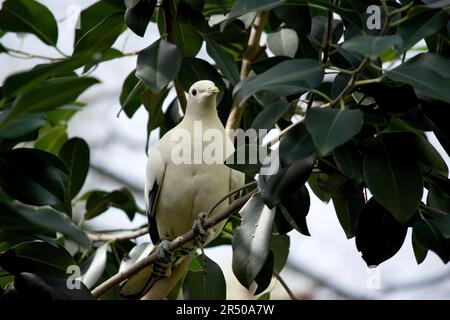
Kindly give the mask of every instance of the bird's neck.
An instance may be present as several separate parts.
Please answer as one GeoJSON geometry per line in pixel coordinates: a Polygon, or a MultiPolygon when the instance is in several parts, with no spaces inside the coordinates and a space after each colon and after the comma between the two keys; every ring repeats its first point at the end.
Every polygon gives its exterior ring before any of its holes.
{"type": "Polygon", "coordinates": [[[208,119],[208,120],[219,119],[218,116],[217,110],[214,103],[212,101],[210,105],[201,105],[203,106],[192,105],[188,103],[186,109],[186,115],[185,113],[184,121],[200,121],[208,119]]]}

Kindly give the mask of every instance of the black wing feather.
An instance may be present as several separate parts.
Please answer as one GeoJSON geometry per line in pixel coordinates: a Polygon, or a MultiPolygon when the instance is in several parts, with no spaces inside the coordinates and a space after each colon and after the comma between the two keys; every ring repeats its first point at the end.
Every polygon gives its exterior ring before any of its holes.
{"type": "Polygon", "coordinates": [[[148,195],[148,209],[147,213],[149,228],[149,233],[153,244],[157,244],[160,240],[158,229],[154,212],[154,207],[156,204],[157,197],[159,189],[159,186],[156,181],[155,181],[148,195]]]}

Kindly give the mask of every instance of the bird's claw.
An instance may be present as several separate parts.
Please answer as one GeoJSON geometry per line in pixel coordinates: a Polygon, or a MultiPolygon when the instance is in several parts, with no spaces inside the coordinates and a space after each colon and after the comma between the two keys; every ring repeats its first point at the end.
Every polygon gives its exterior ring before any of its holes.
{"type": "Polygon", "coordinates": [[[170,251],[169,247],[170,241],[166,240],[162,240],[156,249],[156,255],[158,259],[165,262],[169,262],[171,258],[172,253],[170,251]]]}
{"type": "Polygon", "coordinates": [[[196,239],[198,243],[199,243],[201,247],[206,241],[207,236],[207,232],[203,226],[204,223],[206,218],[206,213],[202,212],[194,222],[192,227],[196,236],[196,239]]]}

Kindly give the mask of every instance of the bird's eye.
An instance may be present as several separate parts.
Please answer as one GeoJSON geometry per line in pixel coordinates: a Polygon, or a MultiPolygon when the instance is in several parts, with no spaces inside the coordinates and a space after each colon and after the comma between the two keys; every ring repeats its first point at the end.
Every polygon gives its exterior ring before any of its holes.
{"type": "Polygon", "coordinates": [[[192,90],[192,95],[195,96],[197,95],[197,90],[195,89],[192,90]]]}

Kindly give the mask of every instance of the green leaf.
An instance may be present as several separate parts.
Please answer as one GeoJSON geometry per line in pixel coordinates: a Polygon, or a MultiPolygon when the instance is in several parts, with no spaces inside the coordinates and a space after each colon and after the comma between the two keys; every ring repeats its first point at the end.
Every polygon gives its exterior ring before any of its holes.
{"type": "Polygon", "coordinates": [[[0,115],[0,128],[4,127],[7,124],[14,119],[27,113],[34,112],[40,112],[50,110],[73,101],[85,90],[98,82],[95,78],[84,77],[82,78],[58,78],[45,81],[35,87],[26,93],[17,97],[13,104],[12,108],[5,111],[0,115]]]}
{"type": "Polygon", "coordinates": [[[147,28],[148,24],[150,21],[156,6],[157,0],[141,0],[133,6],[128,7],[125,13],[125,22],[130,29],[136,34],[141,37],[143,37],[147,28]]]}
{"type": "Polygon", "coordinates": [[[157,94],[155,94],[149,90],[144,91],[141,95],[141,100],[145,107],[148,113],[147,132],[147,137],[145,149],[147,153],[149,141],[151,131],[163,125],[164,123],[164,115],[162,111],[162,107],[165,99],[169,92],[169,88],[165,88],[157,94]]]}
{"type": "Polygon", "coordinates": [[[252,178],[259,173],[261,167],[264,159],[261,158],[259,150],[260,146],[254,143],[249,143],[251,144],[246,144],[237,148],[236,151],[225,160],[225,164],[229,167],[238,171],[245,173],[248,177],[252,178]]]}
{"type": "Polygon", "coordinates": [[[314,60],[306,59],[292,59],[280,63],[260,74],[240,82],[234,90],[238,92],[239,102],[241,104],[251,96],[257,92],[263,90],[268,90],[283,96],[291,95],[306,91],[314,88],[322,82],[324,74],[324,68],[320,63],[314,60]]]}
{"type": "Polygon", "coordinates": [[[319,153],[322,155],[326,155],[335,148],[345,143],[357,134],[361,130],[363,123],[363,117],[362,112],[358,110],[338,109],[332,109],[312,108],[307,111],[305,123],[307,128],[310,133],[319,153]]]}
{"type": "Polygon", "coordinates": [[[81,189],[87,176],[89,168],[90,162],[90,153],[88,144],[84,140],[80,138],[72,138],[64,144],[59,152],[59,156],[66,164],[69,169],[68,192],[69,196],[72,200],[76,196],[81,189]]]}
{"type": "Polygon", "coordinates": [[[94,53],[99,52],[103,52],[110,48],[114,43],[118,37],[123,31],[125,26],[122,13],[113,13],[98,24],[86,33],[81,36],[74,44],[74,50],[73,55],[82,52],[90,52],[94,53]]]}
{"type": "Polygon", "coordinates": [[[65,164],[59,158],[52,154],[36,149],[17,148],[13,150],[0,153],[0,185],[7,194],[16,199],[22,202],[33,205],[49,205],[60,211],[66,211],[67,204],[65,194],[68,178],[68,170],[65,164]]]}
{"type": "Polygon", "coordinates": [[[233,251],[232,266],[233,271],[236,277],[243,286],[249,288],[262,268],[267,258],[269,251],[270,239],[275,210],[267,208],[259,195],[255,194],[244,206],[240,212],[243,219],[241,226],[236,229],[233,237],[232,244],[233,251]]]}
{"type": "Polygon", "coordinates": [[[273,269],[278,272],[282,271],[287,261],[289,253],[290,243],[290,237],[287,235],[272,235],[270,243],[270,249],[273,253],[274,257],[273,269]]]}
{"type": "Polygon", "coordinates": [[[75,31],[74,45],[83,37],[87,34],[91,32],[104,20],[109,17],[112,13],[124,12],[123,3],[122,1],[121,6],[117,5],[111,1],[98,1],[93,4],[85,9],[80,13],[79,22],[79,27],[75,31]]]}
{"type": "Polygon", "coordinates": [[[283,28],[273,33],[269,33],[267,36],[267,45],[271,52],[276,56],[284,56],[294,58],[296,53],[299,46],[299,38],[295,30],[287,28],[283,28]]]}
{"type": "Polygon", "coordinates": [[[120,209],[126,213],[130,220],[133,220],[135,214],[137,210],[137,207],[133,196],[131,192],[124,188],[120,188],[122,189],[115,190],[109,193],[102,191],[95,190],[88,193],[83,196],[84,199],[86,199],[86,207],[85,205],[86,212],[84,216],[85,220],[91,219],[108,210],[111,206],[120,209]]]}
{"type": "Polygon", "coordinates": [[[277,205],[280,209],[281,213],[286,221],[290,226],[303,235],[310,236],[307,224],[306,217],[308,214],[310,206],[310,201],[309,192],[304,184],[302,187],[288,198],[277,205]]]}
{"type": "Polygon", "coordinates": [[[220,47],[213,39],[206,38],[206,49],[209,56],[215,61],[218,68],[222,73],[227,80],[234,86],[239,82],[240,78],[239,72],[236,64],[232,55],[225,50],[220,47]]]}
{"type": "Polygon", "coordinates": [[[226,282],[222,271],[219,265],[204,255],[198,257],[206,271],[200,271],[194,272],[189,270],[186,275],[183,285],[183,295],[186,300],[226,300],[226,282]]]}
{"type": "Polygon", "coordinates": [[[221,102],[226,88],[224,84],[221,76],[213,66],[206,61],[201,59],[195,58],[184,58],[182,61],[181,67],[178,75],[178,79],[183,89],[187,92],[192,84],[198,81],[203,80],[209,80],[215,83],[215,84],[219,89],[219,93],[217,99],[217,105],[221,102]]]}
{"type": "MultiPolygon", "coordinates": [[[[448,13],[443,10],[430,10],[428,11],[423,11],[409,18],[409,19],[398,26],[396,33],[399,36],[403,39],[403,44],[400,48],[401,51],[408,50],[418,42],[423,39],[429,36],[437,33],[444,27],[445,27],[448,21],[448,13]]],[[[409,11],[412,12],[413,10],[409,11]]]]}
{"type": "Polygon", "coordinates": [[[389,259],[397,253],[402,246],[407,232],[407,226],[400,224],[393,218],[391,214],[372,198],[371,198],[361,212],[357,224],[355,241],[358,251],[362,252],[362,257],[369,267],[376,266],[389,259]]]}
{"type": "Polygon", "coordinates": [[[15,119],[8,124],[4,128],[0,129],[0,138],[7,139],[11,139],[20,138],[42,127],[46,122],[44,116],[41,114],[28,114],[21,117],[15,119]]]}
{"type": "Polygon", "coordinates": [[[131,118],[141,105],[141,101],[140,96],[145,91],[145,87],[143,83],[135,75],[135,70],[133,70],[127,77],[124,82],[122,88],[120,96],[120,103],[127,116],[131,118]]]}
{"type": "Polygon", "coordinates": [[[81,280],[86,286],[89,289],[93,288],[94,286],[99,280],[105,271],[107,259],[107,252],[109,247],[109,243],[105,243],[94,251],[83,263],[81,266],[81,280]]]}
{"type": "Polygon", "coordinates": [[[274,8],[283,4],[286,0],[269,0],[251,1],[251,2],[243,0],[238,0],[234,2],[230,12],[228,15],[227,19],[230,20],[251,12],[260,11],[266,11],[274,8]]]}
{"type": "Polygon", "coordinates": [[[6,31],[31,33],[35,35],[44,42],[49,45],[56,46],[58,35],[58,30],[56,21],[53,15],[48,8],[36,1],[30,0],[8,0],[2,3],[2,8],[0,11],[0,29],[6,31]]]}
{"type": "Polygon", "coordinates": [[[46,230],[52,233],[59,232],[88,248],[91,243],[85,232],[81,230],[60,213],[50,208],[40,208],[32,207],[16,202],[8,205],[0,203],[0,207],[2,210],[2,214],[0,220],[0,224],[3,230],[10,230],[16,232],[25,232],[29,235],[32,233],[41,234],[46,230]],[[19,225],[15,223],[21,223],[19,225]]]}
{"type": "Polygon", "coordinates": [[[50,127],[46,129],[41,130],[38,140],[35,142],[34,147],[41,150],[46,151],[50,153],[57,154],[62,146],[68,139],[67,131],[67,127],[64,123],[56,126],[50,127]]]}
{"type": "Polygon", "coordinates": [[[416,56],[397,67],[387,72],[386,75],[390,78],[397,81],[409,84],[427,95],[444,101],[450,104],[450,91],[446,89],[450,88],[450,63],[449,59],[429,53],[424,53],[416,56]],[[420,73],[420,77],[416,76],[420,73]]]}
{"type": "Polygon", "coordinates": [[[318,181],[327,177],[327,175],[323,173],[312,173],[308,179],[308,183],[311,189],[318,198],[325,203],[328,203],[331,198],[330,194],[326,192],[323,191],[318,185],[318,181]]]}
{"type": "Polygon", "coordinates": [[[264,108],[257,116],[252,123],[251,128],[258,130],[264,129],[269,130],[273,128],[278,121],[283,115],[289,111],[291,104],[284,102],[275,102],[264,108]]]}
{"type": "Polygon", "coordinates": [[[422,197],[423,187],[422,175],[419,167],[414,158],[406,157],[395,150],[399,146],[391,140],[382,135],[371,144],[367,153],[363,161],[363,169],[365,180],[371,192],[376,200],[388,210],[399,222],[403,224],[407,223],[414,214],[419,204],[422,197]]]}
{"type": "Polygon", "coordinates": [[[348,40],[343,43],[342,47],[347,50],[356,52],[370,57],[374,59],[381,53],[393,47],[401,47],[403,42],[402,43],[402,38],[397,35],[379,36],[365,35],[361,35],[352,38],[348,40]]]}
{"type": "Polygon", "coordinates": [[[344,200],[337,198],[333,198],[333,204],[339,221],[348,239],[354,237],[356,232],[357,222],[361,211],[365,205],[364,197],[362,193],[351,200],[344,200]]]}
{"type": "Polygon", "coordinates": [[[171,81],[176,77],[180,69],[181,57],[178,48],[173,44],[163,39],[159,39],[151,45],[139,53],[137,62],[136,73],[136,77],[145,83],[147,87],[155,93],[159,93],[171,81]]]}
{"type": "Polygon", "coordinates": [[[349,142],[333,150],[332,154],[338,168],[342,173],[352,179],[359,184],[363,182],[363,178],[362,165],[363,157],[361,153],[355,144],[349,142]]]}
{"type": "Polygon", "coordinates": [[[414,253],[417,263],[417,264],[421,264],[425,259],[428,253],[428,249],[420,244],[416,238],[417,236],[417,230],[416,228],[416,233],[412,232],[412,244],[414,253]]]}
{"type": "Polygon", "coordinates": [[[450,239],[445,239],[440,228],[438,224],[435,220],[424,219],[415,223],[413,227],[413,235],[418,244],[422,247],[431,250],[437,254],[444,263],[448,263],[450,260],[450,239]]]}
{"type": "Polygon", "coordinates": [[[11,97],[18,94],[23,94],[29,91],[35,87],[40,85],[43,81],[53,77],[61,76],[65,76],[74,70],[80,68],[84,65],[88,64],[95,60],[92,54],[86,54],[84,53],[59,61],[46,64],[39,64],[29,70],[13,74],[6,79],[3,85],[2,90],[4,97],[11,97]]]}
{"type": "Polygon", "coordinates": [[[22,243],[16,246],[4,253],[0,256],[0,266],[6,270],[13,273],[26,272],[42,272],[46,274],[63,277],[64,279],[68,275],[66,271],[68,266],[76,264],[72,257],[64,248],[41,241],[31,241],[22,243]]]}
{"type": "Polygon", "coordinates": [[[174,42],[177,46],[181,53],[182,57],[195,57],[199,51],[203,43],[203,39],[201,35],[197,31],[195,27],[191,24],[186,24],[178,22],[173,23],[173,32],[174,42]]]}
{"type": "Polygon", "coordinates": [[[287,132],[285,136],[281,140],[279,150],[280,156],[280,160],[283,165],[288,165],[293,163],[294,161],[308,157],[316,153],[316,149],[314,143],[304,123],[300,123],[287,132]]]}
{"type": "Polygon", "coordinates": [[[257,295],[261,293],[265,290],[267,289],[271,282],[273,274],[274,256],[272,251],[269,251],[266,260],[263,265],[259,273],[258,274],[255,279],[255,283],[257,284],[257,287],[253,295],[257,295]]]}
{"type": "Polygon", "coordinates": [[[259,180],[260,187],[262,191],[261,196],[265,203],[271,208],[277,205],[279,202],[288,198],[294,193],[301,188],[308,179],[312,171],[314,160],[314,156],[309,156],[309,157],[297,160],[293,162],[288,166],[279,168],[278,172],[269,176],[263,176],[263,178],[259,180]]]}

